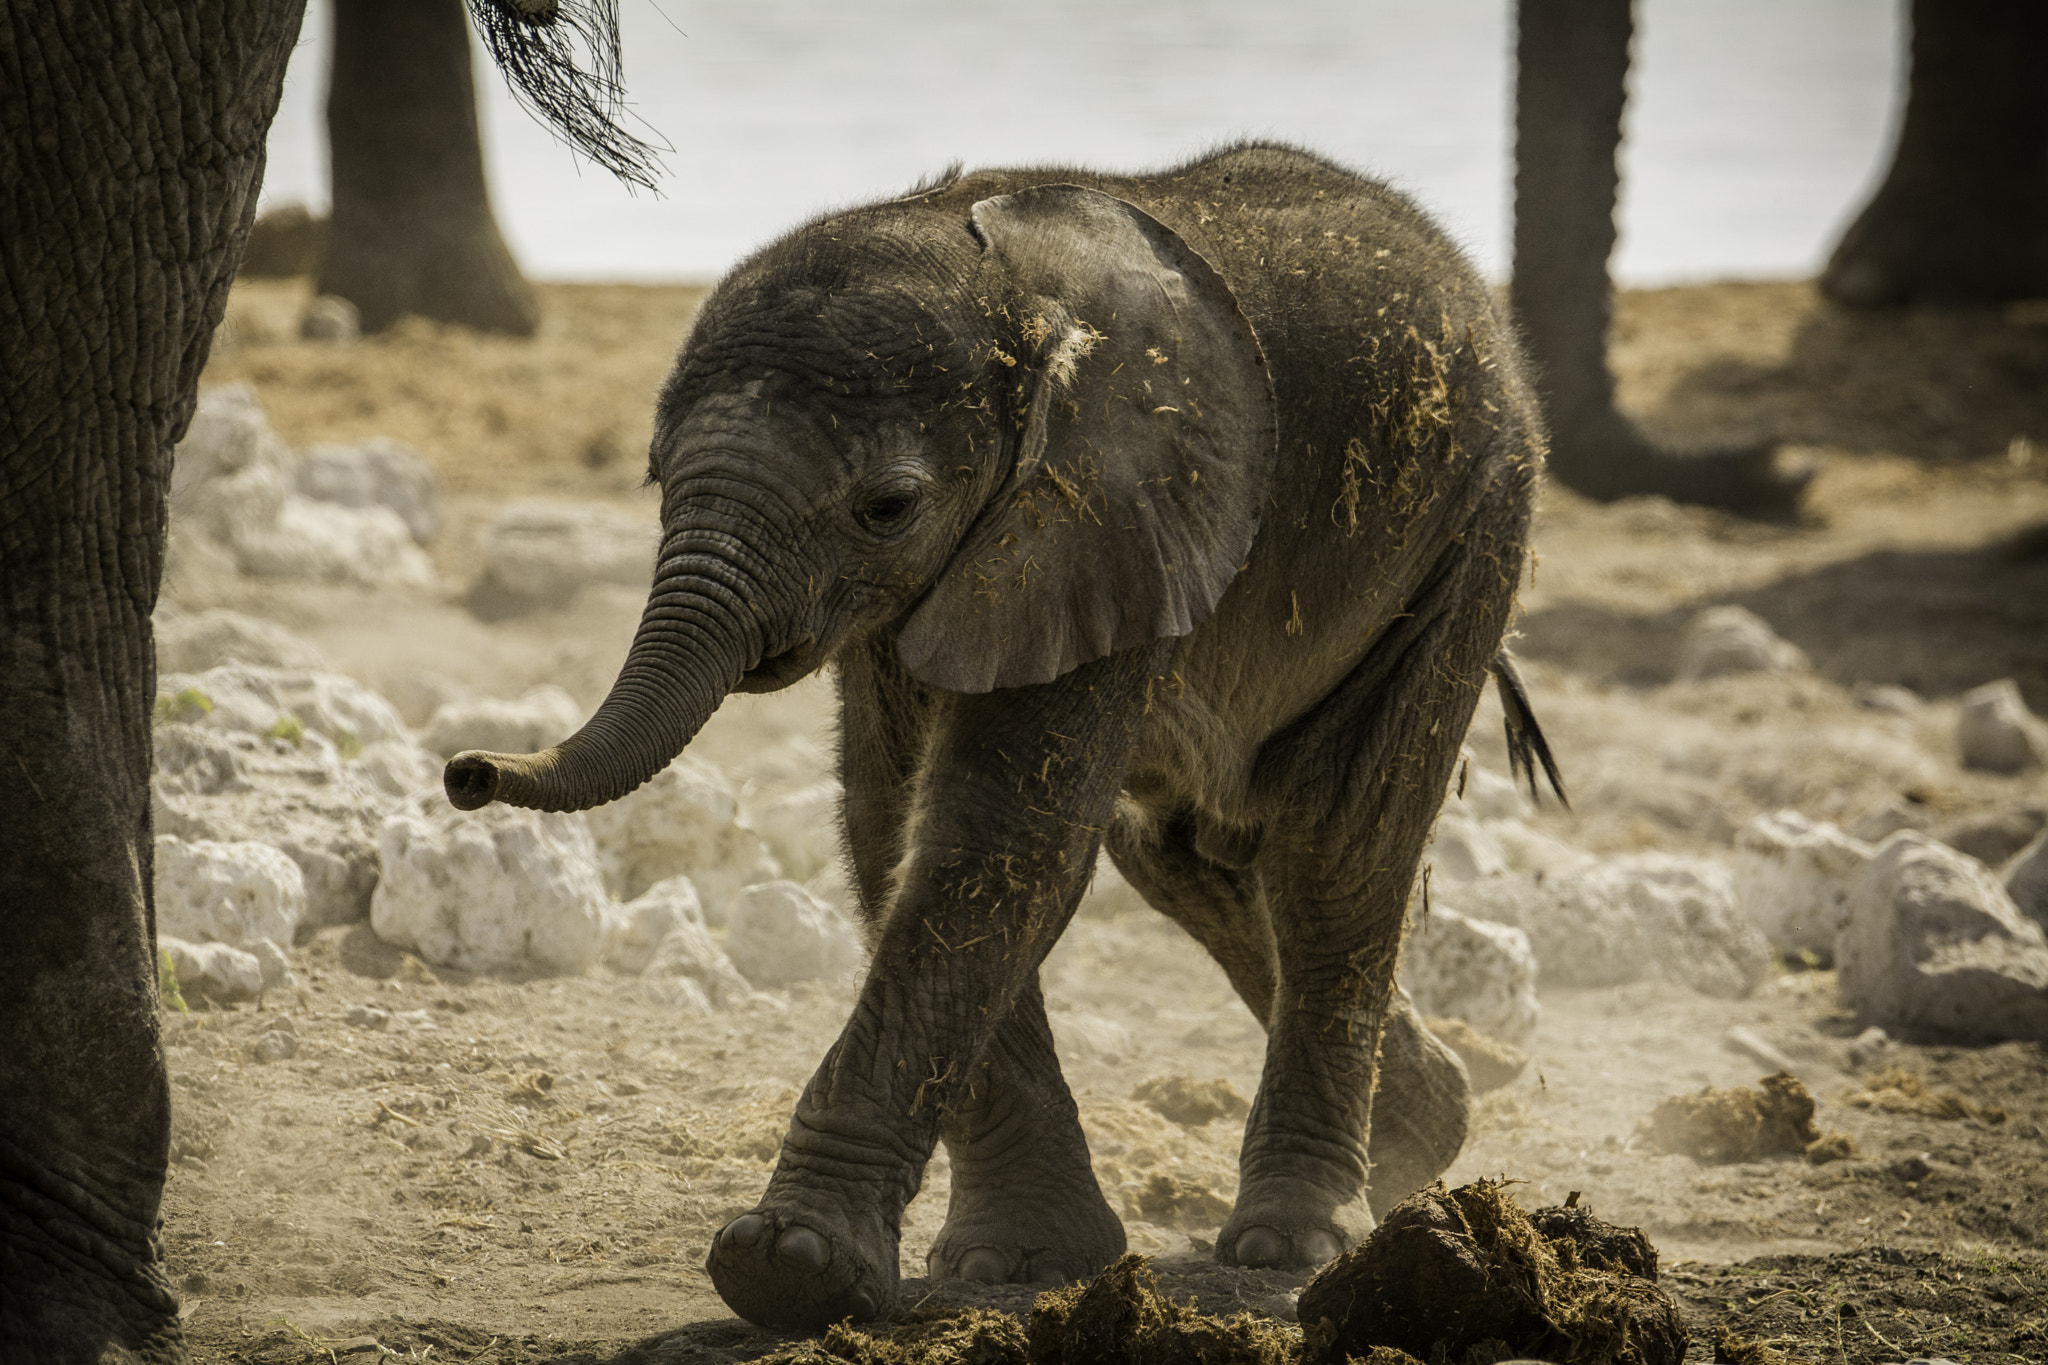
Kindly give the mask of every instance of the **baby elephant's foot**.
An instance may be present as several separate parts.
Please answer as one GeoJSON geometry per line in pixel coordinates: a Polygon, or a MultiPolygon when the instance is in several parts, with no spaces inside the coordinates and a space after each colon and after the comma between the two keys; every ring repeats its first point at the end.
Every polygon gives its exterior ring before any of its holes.
{"type": "Polygon", "coordinates": [[[758,1325],[778,1330],[816,1331],[842,1319],[869,1321],[893,1308],[897,1286],[897,1245],[878,1225],[861,1234],[816,1212],[761,1208],[731,1221],[714,1238],[705,1266],[722,1299],[738,1315],[758,1325]]]}
{"type": "Polygon", "coordinates": [[[1361,1202],[1320,1218],[1282,1205],[1261,1209],[1242,1198],[1218,1236],[1214,1253],[1220,1263],[1250,1268],[1299,1269],[1320,1266],[1361,1242],[1374,1226],[1371,1214],[1361,1202]]]}
{"type": "Polygon", "coordinates": [[[995,1284],[1005,1283],[1056,1286],[1092,1276],[1126,1250],[1122,1225],[1090,1179],[1087,1190],[1058,1203],[1041,1198],[1009,1198],[966,1191],[956,1184],[947,1220],[927,1257],[927,1273],[934,1279],[963,1279],[995,1284]]]}

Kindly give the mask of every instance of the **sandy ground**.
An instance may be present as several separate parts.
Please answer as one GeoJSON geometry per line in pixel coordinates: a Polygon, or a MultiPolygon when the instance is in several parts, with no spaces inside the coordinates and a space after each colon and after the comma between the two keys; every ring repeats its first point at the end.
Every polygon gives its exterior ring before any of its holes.
{"type": "MultiPolygon", "coordinates": [[[[1954,693],[2008,675],[2048,714],[2048,315],[2026,311],[1857,318],[1825,306],[1803,283],[1675,288],[1623,296],[1615,334],[1623,400],[1652,429],[1681,444],[1774,430],[1820,468],[1803,525],[1764,527],[1646,499],[1599,508],[1555,489],[1545,494],[1518,652],[1575,802],[1536,817],[1544,832],[1589,849],[1720,849],[1752,814],[1791,806],[1817,818],[1940,826],[2048,800],[2048,779],[1966,773],[1953,757],[1954,693]],[[1677,631],[1694,610],[1727,601],[1755,609],[1813,659],[1810,674],[1672,682],[1677,631]],[[1859,707],[1857,683],[1900,683],[1930,699],[1907,717],[1859,707]]],[[[412,1359],[495,1361],[727,1361],[762,1354],[780,1340],[730,1318],[699,1266],[710,1235],[763,1187],[792,1100],[849,1008],[850,985],[803,986],[729,1016],[685,1016],[627,977],[505,981],[430,970],[357,928],[329,930],[293,951],[300,986],[254,1006],[166,1016],[177,1125],[164,1238],[199,1360],[371,1360],[370,1342],[412,1359]],[[282,1012],[303,1041],[292,1060],[257,1066],[246,1046],[282,1012]],[[382,1032],[345,1022],[357,1004],[391,1013],[382,1032]]],[[[1720,1325],[1818,1361],[2048,1359],[2048,1047],[1914,1040],[1887,1059],[2003,1118],[1939,1119],[1847,1104],[1864,1081],[1847,1058],[1854,1029],[1826,972],[1786,971],[1746,1000],[1722,1001],[1661,984],[1549,992],[1525,1074],[1484,1100],[1452,1181],[1507,1174],[1531,1208],[1577,1192],[1605,1219],[1644,1227],[1658,1246],[1704,1362],[1720,1325]],[[1740,1023],[1791,1055],[1820,1102],[1820,1126],[1849,1133],[1860,1158],[1818,1167],[1791,1158],[1722,1166],[1650,1152],[1635,1130],[1659,1099],[1704,1085],[1754,1083],[1760,1068],[1720,1041],[1740,1023]]],[[[176,552],[165,598],[180,607],[230,606],[282,621],[372,686],[416,668],[501,696],[550,680],[594,705],[621,657],[640,604],[633,592],[591,589],[565,610],[485,625],[463,610],[479,526],[507,496],[538,493],[615,501],[654,514],[640,481],[652,396],[701,290],[544,286],[549,321],[534,342],[490,340],[422,323],[343,349],[292,340],[300,283],[243,285],[205,382],[249,381],[291,444],[384,433],[415,443],[442,471],[449,516],[433,592],[256,583],[176,552]]],[[[1047,967],[1047,996],[1103,1184],[1173,1294],[1286,1317],[1302,1278],[1218,1270],[1203,1257],[1233,1193],[1240,1119],[1183,1127],[1130,1098],[1146,1078],[1183,1073],[1253,1091],[1262,1033],[1191,940],[1144,908],[1112,895],[1092,900],[1047,967]]],[[[741,781],[789,782],[787,739],[830,745],[830,689],[815,679],[776,695],[732,699],[693,746],[741,781]]],[[[914,1278],[943,1213],[948,1176],[941,1158],[906,1221],[903,1270],[914,1278]]],[[[911,1282],[904,1303],[1026,1305],[1027,1294],[911,1282]]],[[[1480,762],[1506,766],[1490,699],[1472,735],[1480,762]]]]}

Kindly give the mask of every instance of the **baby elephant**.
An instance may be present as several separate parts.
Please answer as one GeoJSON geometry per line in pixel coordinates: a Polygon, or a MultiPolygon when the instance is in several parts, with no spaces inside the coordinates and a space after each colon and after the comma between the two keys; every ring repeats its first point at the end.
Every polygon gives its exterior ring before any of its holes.
{"type": "MultiPolygon", "coordinates": [[[[663,538],[644,620],[608,699],[580,732],[537,755],[461,754],[445,770],[450,800],[574,811],[624,796],[670,763],[730,691],[773,691],[832,664],[840,692],[845,834],[872,958],[854,1013],[803,1093],[761,1203],[717,1233],[707,1267],[728,1305],[754,1323],[796,1329],[888,1312],[897,1296],[900,1218],[938,1141],[951,1154],[952,1205],[928,1261],[932,1276],[1047,1284],[1091,1274],[1124,1249],[1055,1055],[1038,976],[1105,847],[1134,888],[1208,948],[1269,1036],[1263,1075],[1242,1143],[1240,1191],[1215,1250],[1225,1264],[1304,1268],[1356,1242],[1381,1208],[1439,1174],[1461,1146],[1469,1097],[1461,1064],[1426,1032],[1393,981],[1409,888],[1515,597],[1544,435],[1511,330],[1458,250],[1400,194],[1299,149],[1254,143],[1144,177],[1055,168],[950,173],[910,194],[806,224],[734,269],[705,303],[660,394],[649,470],[663,490],[663,538]]],[[[1511,739],[1525,756],[1541,739],[1505,673],[1511,739]]]]}

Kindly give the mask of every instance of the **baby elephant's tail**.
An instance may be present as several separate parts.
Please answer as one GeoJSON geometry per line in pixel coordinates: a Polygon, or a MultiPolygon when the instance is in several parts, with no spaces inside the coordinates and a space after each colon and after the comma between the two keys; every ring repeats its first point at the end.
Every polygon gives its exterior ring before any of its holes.
{"type": "Polygon", "coordinates": [[[1503,706],[1505,735],[1512,774],[1527,779],[1532,799],[1539,800],[1534,767],[1539,762],[1550,787],[1564,806],[1569,810],[1569,803],[1555,762],[1530,703],[1526,690],[1508,651],[1503,647],[1492,662],[1491,667],[1503,706]]]}

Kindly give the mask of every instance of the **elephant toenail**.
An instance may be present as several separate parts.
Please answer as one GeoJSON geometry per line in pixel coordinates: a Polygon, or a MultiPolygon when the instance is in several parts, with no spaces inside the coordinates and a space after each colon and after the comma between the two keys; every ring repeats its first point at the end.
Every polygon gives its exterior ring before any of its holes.
{"type": "Polygon", "coordinates": [[[1288,1249],[1288,1239],[1276,1229],[1263,1226],[1254,1226],[1241,1233],[1235,1244],[1235,1257],[1239,1265],[1251,1268],[1270,1268],[1285,1265],[1288,1249]]]}
{"type": "Polygon", "coordinates": [[[768,1230],[768,1222],[762,1215],[749,1213],[730,1222],[718,1237],[719,1248],[730,1251],[751,1250],[760,1245],[768,1230]]]}
{"type": "Polygon", "coordinates": [[[1314,1231],[1305,1234],[1296,1241],[1304,1265],[1321,1265],[1335,1259],[1343,1251],[1340,1242],[1334,1235],[1325,1231],[1314,1231]]]}
{"type": "Polygon", "coordinates": [[[847,1301],[847,1315],[856,1321],[868,1321],[879,1315],[875,1300],[865,1291],[856,1291],[847,1301]]]}
{"type": "Polygon", "coordinates": [[[970,1250],[960,1258],[956,1274],[958,1278],[990,1284],[1003,1283],[1008,1277],[1008,1268],[1007,1258],[993,1248],[980,1247],[970,1250]]]}
{"type": "Polygon", "coordinates": [[[1046,1264],[1034,1264],[1030,1270],[1030,1283],[1035,1286],[1059,1287],[1069,1283],[1069,1277],[1061,1266],[1055,1262],[1046,1264]]]}
{"type": "Polygon", "coordinates": [[[821,1272],[828,1266],[831,1256],[831,1247],[824,1237],[814,1230],[803,1227],[793,1227],[784,1232],[775,1245],[779,1256],[795,1264],[797,1268],[813,1273],[821,1272]]]}

